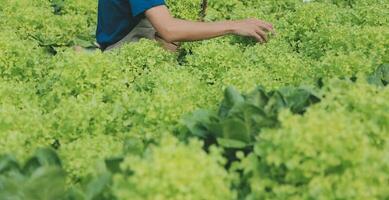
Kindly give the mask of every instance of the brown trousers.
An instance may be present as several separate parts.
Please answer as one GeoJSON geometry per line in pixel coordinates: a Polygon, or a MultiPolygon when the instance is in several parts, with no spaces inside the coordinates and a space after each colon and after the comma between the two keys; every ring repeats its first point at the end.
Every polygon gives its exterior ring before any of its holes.
{"type": "Polygon", "coordinates": [[[129,34],[122,39],[116,43],[107,47],[105,50],[106,51],[112,50],[113,49],[118,48],[125,44],[129,42],[136,42],[143,38],[154,40],[155,38],[156,31],[155,30],[149,21],[145,18],[138,23],[129,34]]]}

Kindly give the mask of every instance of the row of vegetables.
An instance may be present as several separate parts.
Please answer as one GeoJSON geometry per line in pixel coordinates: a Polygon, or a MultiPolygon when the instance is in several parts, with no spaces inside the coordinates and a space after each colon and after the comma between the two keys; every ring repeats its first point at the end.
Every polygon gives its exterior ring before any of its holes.
{"type": "Polygon", "coordinates": [[[254,17],[273,22],[279,34],[264,45],[258,45],[250,39],[231,36],[205,41],[184,44],[177,54],[166,52],[153,41],[143,40],[108,53],[94,52],[74,53],[72,45],[93,46],[97,0],[0,0],[0,78],[0,155],[0,199],[245,199],[385,199],[389,197],[389,102],[389,65],[389,19],[387,13],[389,4],[388,0],[321,0],[306,2],[299,0],[276,1],[270,0],[208,0],[206,15],[202,17],[203,1],[166,1],[176,17],[208,21],[254,17]]]}

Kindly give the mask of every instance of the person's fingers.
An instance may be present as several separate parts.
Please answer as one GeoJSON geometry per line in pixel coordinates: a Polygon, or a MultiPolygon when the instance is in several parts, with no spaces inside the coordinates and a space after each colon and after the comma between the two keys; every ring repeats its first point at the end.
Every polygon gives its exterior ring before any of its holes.
{"type": "Polygon", "coordinates": [[[257,19],[256,24],[257,26],[261,27],[261,29],[265,30],[265,31],[273,33],[275,35],[276,33],[272,24],[264,21],[258,20],[257,19]]]}
{"type": "Polygon", "coordinates": [[[265,42],[261,35],[260,36],[257,32],[253,32],[251,35],[257,42],[264,43],[265,42]]]}
{"type": "Polygon", "coordinates": [[[277,34],[273,26],[272,25],[270,31],[273,35],[277,35],[277,34]]]}
{"type": "Polygon", "coordinates": [[[260,34],[260,36],[263,40],[265,42],[269,41],[268,40],[266,32],[260,29],[261,28],[256,28],[258,29],[255,29],[255,31],[259,36],[260,34]]]}
{"type": "Polygon", "coordinates": [[[259,26],[261,29],[267,31],[265,32],[270,32],[274,34],[275,34],[275,32],[274,28],[271,28],[273,27],[266,24],[260,24],[259,26]]]}
{"type": "Polygon", "coordinates": [[[271,23],[264,21],[260,20],[261,23],[272,29],[273,29],[273,25],[271,23]]]}

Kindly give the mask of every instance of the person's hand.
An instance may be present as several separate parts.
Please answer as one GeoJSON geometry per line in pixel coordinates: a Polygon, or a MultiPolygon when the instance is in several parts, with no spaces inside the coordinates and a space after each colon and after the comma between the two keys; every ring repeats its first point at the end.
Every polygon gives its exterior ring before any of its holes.
{"type": "Polygon", "coordinates": [[[267,22],[256,19],[247,19],[245,20],[232,21],[231,23],[232,27],[232,33],[236,35],[252,37],[253,38],[259,42],[263,43],[268,41],[268,33],[276,34],[272,24],[271,24],[267,22]]]}

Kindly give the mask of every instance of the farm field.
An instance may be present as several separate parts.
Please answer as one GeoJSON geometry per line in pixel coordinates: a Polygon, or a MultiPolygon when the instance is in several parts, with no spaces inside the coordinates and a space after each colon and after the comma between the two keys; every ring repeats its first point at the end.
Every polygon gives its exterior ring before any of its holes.
{"type": "Polygon", "coordinates": [[[167,52],[154,41],[144,40],[104,53],[99,51],[75,52],[72,47],[78,45],[88,48],[92,47],[95,39],[97,0],[0,0],[0,200],[230,200],[282,200],[286,199],[307,200],[389,200],[389,69],[389,0],[209,0],[204,16],[202,0],[167,0],[168,6],[176,17],[186,19],[212,21],[227,19],[259,18],[273,23],[278,33],[265,44],[256,44],[252,39],[230,36],[204,41],[183,44],[177,53],[167,52]]]}

